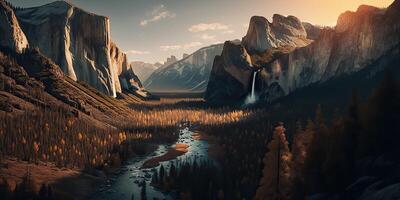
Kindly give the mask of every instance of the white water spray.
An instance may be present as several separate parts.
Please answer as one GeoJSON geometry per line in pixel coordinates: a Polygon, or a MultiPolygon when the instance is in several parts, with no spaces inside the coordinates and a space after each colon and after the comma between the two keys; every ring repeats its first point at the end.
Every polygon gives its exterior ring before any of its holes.
{"type": "Polygon", "coordinates": [[[251,93],[246,99],[245,102],[245,104],[254,104],[256,102],[257,98],[255,94],[255,84],[256,76],[259,71],[257,70],[258,71],[254,71],[253,76],[252,86],[251,93]]]}

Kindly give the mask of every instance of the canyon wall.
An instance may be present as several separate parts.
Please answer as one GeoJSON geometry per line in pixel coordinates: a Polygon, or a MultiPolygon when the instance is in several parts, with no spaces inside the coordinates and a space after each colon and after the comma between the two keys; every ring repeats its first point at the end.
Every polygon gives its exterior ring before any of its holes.
{"type": "MultiPolygon", "coordinates": [[[[359,71],[384,55],[400,43],[400,1],[396,0],[387,10],[364,5],[359,7],[357,11],[353,12],[348,11],[339,16],[336,27],[320,29],[307,23],[300,23],[292,17],[279,17],[279,24],[284,28],[270,28],[276,22],[270,23],[259,17],[253,17],[250,22],[249,31],[240,45],[244,47],[250,55],[253,67],[257,64],[256,69],[261,69],[256,78],[256,90],[260,98],[265,101],[270,102],[289,94],[297,89],[313,84],[321,83],[333,78],[359,71]],[[288,22],[281,22],[284,18],[288,22]],[[288,24],[294,27],[288,28],[288,24]],[[305,40],[307,43],[300,42],[305,40]]],[[[214,83],[210,82],[207,91],[206,100],[212,103],[220,103],[233,98],[237,101],[244,98],[251,90],[249,86],[252,76],[247,73],[241,73],[240,77],[233,76],[226,68],[227,63],[216,59],[213,68],[213,72],[225,73],[230,74],[229,81],[223,81],[224,77],[211,74],[214,83]],[[222,90],[233,90],[229,93],[234,95],[217,95],[226,92],[222,90]],[[241,85],[238,91],[236,84],[241,85]],[[229,89],[229,84],[234,85],[229,89]]],[[[243,53],[232,53],[231,57],[243,58],[243,53]]],[[[236,68],[241,70],[242,66],[236,68]]]]}
{"type": "Polygon", "coordinates": [[[129,68],[126,56],[111,40],[109,18],[91,13],[87,12],[68,3],[63,1],[58,1],[38,7],[19,9],[15,11],[16,15],[27,38],[31,47],[39,49],[42,53],[50,58],[61,67],[62,71],[68,76],[77,81],[82,81],[87,83],[105,94],[115,97],[117,92],[121,92],[123,88],[121,86],[119,79],[120,74],[129,68]]]}
{"type": "Polygon", "coordinates": [[[21,52],[28,47],[28,41],[24,33],[20,27],[19,23],[15,15],[13,10],[10,5],[9,5],[4,1],[0,1],[0,46],[8,48],[14,51],[21,52]]]}

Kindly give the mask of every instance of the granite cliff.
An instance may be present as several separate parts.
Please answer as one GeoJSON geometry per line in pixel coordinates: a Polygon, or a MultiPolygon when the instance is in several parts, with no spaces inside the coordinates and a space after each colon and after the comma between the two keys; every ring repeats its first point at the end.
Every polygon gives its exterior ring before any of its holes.
{"type": "MultiPolygon", "coordinates": [[[[125,78],[123,72],[127,71],[129,67],[126,56],[111,40],[109,18],[90,13],[64,1],[57,1],[45,5],[31,8],[5,9],[3,5],[1,11],[5,13],[11,13],[7,19],[10,21],[14,28],[11,35],[14,40],[7,39],[4,41],[19,41],[18,50],[28,45],[32,48],[36,48],[42,53],[54,61],[62,70],[67,76],[76,81],[81,81],[86,83],[107,95],[114,96],[118,93],[123,92],[123,88],[120,82],[120,77],[125,78]],[[26,39],[24,41],[24,35],[26,35],[26,39]]],[[[1,25],[2,29],[7,26],[1,25]]],[[[136,85],[141,85],[141,83],[136,83],[136,85]]]]}
{"type": "Polygon", "coordinates": [[[233,45],[225,45],[224,52],[231,57],[243,59],[250,56],[250,67],[235,67],[236,70],[241,70],[239,77],[232,74],[226,66],[235,66],[217,57],[214,63],[209,85],[206,94],[206,100],[212,103],[220,103],[230,100],[237,102],[248,94],[251,89],[252,74],[256,70],[260,71],[256,77],[256,90],[260,98],[265,101],[270,102],[287,95],[298,89],[314,84],[318,84],[347,74],[351,74],[360,70],[389,52],[400,43],[400,10],[399,1],[395,1],[389,8],[383,9],[362,5],[354,12],[347,11],[338,18],[337,25],[333,28],[320,28],[307,23],[302,23],[294,17],[278,17],[274,14],[274,22],[270,23],[261,17],[253,17],[250,22],[249,30],[241,44],[236,44],[237,48],[243,48],[247,51],[236,52],[232,50],[233,45]]]}
{"type": "Polygon", "coordinates": [[[9,4],[4,1],[0,1],[0,46],[9,48],[10,49],[14,51],[21,52],[28,47],[28,41],[23,31],[22,31],[18,21],[15,15],[13,10],[9,4]]]}

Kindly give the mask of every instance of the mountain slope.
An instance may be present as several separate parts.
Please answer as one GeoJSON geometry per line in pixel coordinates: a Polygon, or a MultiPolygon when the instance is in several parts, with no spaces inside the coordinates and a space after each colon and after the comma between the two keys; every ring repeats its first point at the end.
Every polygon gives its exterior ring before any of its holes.
{"type": "Polygon", "coordinates": [[[28,47],[28,42],[26,37],[23,31],[22,31],[18,21],[11,7],[4,1],[0,1],[0,36],[1,34],[0,41],[0,46],[6,47],[18,52],[20,52],[28,47]]]}
{"type": "MultiPolygon", "coordinates": [[[[121,93],[124,89],[128,91],[128,88],[123,88],[119,82],[120,78],[126,78],[121,74],[129,68],[126,56],[111,40],[109,18],[91,13],[87,12],[64,1],[55,1],[55,2],[36,7],[11,10],[15,15],[20,25],[23,32],[26,36],[30,47],[37,48],[46,56],[52,59],[62,70],[67,76],[76,81],[83,81],[105,94],[115,97],[117,93],[121,93]]],[[[137,83],[135,85],[141,84],[137,83]]]]}
{"type": "Polygon", "coordinates": [[[209,76],[214,58],[217,55],[221,54],[223,46],[223,44],[218,44],[207,47],[198,50],[191,55],[187,56],[180,60],[164,67],[161,67],[152,73],[148,79],[144,83],[145,88],[151,91],[170,91],[201,92],[205,91],[205,89],[208,83],[209,76]]]}
{"type": "Polygon", "coordinates": [[[241,43],[237,41],[233,42],[227,41],[225,43],[222,55],[215,58],[205,96],[205,98],[208,102],[216,104],[223,104],[227,102],[234,102],[247,94],[251,90],[253,73],[265,67],[265,63],[271,61],[276,55],[292,51],[296,48],[305,46],[311,43],[311,39],[307,37],[307,31],[310,27],[305,28],[299,19],[292,16],[286,17],[279,15],[274,15],[272,24],[264,17],[255,16],[251,18],[247,34],[243,39],[241,43]]]}
{"type": "MultiPolygon", "coordinates": [[[[315,83],[322,83],[333,78],[359,71],[377,59],[395,46],[400,43],[400,13],[397,5],[399,1],[395,1],[390,7],[385,10],[380,9],[369,6],[360,6],[356,12],[346,12],[339,17],[338,22],[335,29],[327,28],[317,32],[304,23],[301,24],[308,26],[305,30],[310,34],[309,39],[319,37],[306,46],[297,46],[290,49],[275,48],[273,47],[263,52],[251,53],[253,64],[258,66],[260,71],[256,77],[255,89],[262,100],[270,102],[287,95],[299,89],[315,83]]],[[[214,80],[220,85],[226,85],[231,82],[241,83],[242,87],[231,92],[232,95],[226,95],[222,97],[215,94],[225,92],[210,82],[206,97],[209,102],[214,103],[222,102],[227,99],[237,101],[244,98],[251,90],[251,86],[243,84],[245,79],[249,84],[252,80],[252,76],[244,73],[241,77],[229,81],[225,81],[223,76],[215,76],[214,80]]],[[[223,65],[214,65],[213,68],[223,68],[223,65]]],[[[270,38],[271,36],[267,34],[262,37],[270,38]]],[[[233,57],[242,57],[239,55],[230,55],[233,57]]],[[[248,49],[249,45],[241,44],[248,49]]]]}
{"type": "Polygon", "coordinates": [[[152,64],[139,61],[135,61],[130,63],[131,66],[139,78],[142,82],[145,82],[150,75],[157,69],[163,65],[159,63],[152,64]]]}
{"type": "Polygon", "coordinates": [[[10,114],[17,114],[29,110],[54,110],[61,109],[73,116],[83,120],[92,125],[103,129],[107,129],[121,127],[130,123],[126,120],[134,113],[127,105],[130,101],[135,102],[136,98],[125,95],[125,99],[117,99],[104,94],[82,82],[77,82],[66,76],[56,64],[36,50],[27,50],[21,54],[17,54],[0,48],[0,96],[1,102],[0,111],[4,111],[10,114]]]}
{"type": "Polygon", "coordinates": [[[284,55],[269,63],[265,67],[258,78],[261,82],[261,86],[259,90],[264,100],[270,101],[279,96],[269,92],[270,86],[276,85],[283,91],[282,95],[287,95],[295,90],[317,82],[323,82],[329,79],[356,72],[373,62],[400,43],[400,15],[388,15],[393,8],[389,7],[386,11],[370,6],[360,6],[356,12],[346,12],[339,17],[335,30],[330,29],[326,29],[321,32],[320,38],[308,46],[303,48],[299,48],[288,54],[284,55]]]}

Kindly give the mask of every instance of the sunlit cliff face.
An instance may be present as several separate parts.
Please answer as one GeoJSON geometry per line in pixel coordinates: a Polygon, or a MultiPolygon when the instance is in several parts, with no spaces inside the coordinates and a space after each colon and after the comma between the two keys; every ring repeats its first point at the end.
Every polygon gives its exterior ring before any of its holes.
{"type": "Polygon", "coordinates": [[[327,25],[332,26],[336,25],[336,21],[338,16],[342,13],[348,10],[355,11],[361,5],[369,5],[384,8],[391,4],[394,0],[328,0],[324,1],[316,0],[307,0],[303,1],[291,0],[286,0],[279,4],[287,3],[288,7],[289,11],[297,12],[295,13],[290,13],[301,18],[304,21],[308,21],[320,25],[327,25]],[[303,9],[299,9],[300,6],[303,9]],[[298,3],[301,2],[301,4],[298,3]]]}

